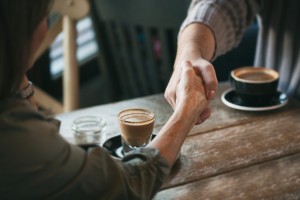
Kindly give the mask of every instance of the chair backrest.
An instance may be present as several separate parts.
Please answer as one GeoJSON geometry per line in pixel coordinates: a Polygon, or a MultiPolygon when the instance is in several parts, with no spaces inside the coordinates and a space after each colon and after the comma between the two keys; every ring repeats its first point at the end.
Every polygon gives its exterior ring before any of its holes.
{"type": "Polygon", "coordinates": [[[106,66],[106,70],[110,72],[110,76],[117,91],[121,94],[123,98],[128,98],[146,95],[161,92],[165,89],[172,72],[176,49],[177,37],[180,26],[186,16],[187,10],[190,0],[95,0],[90,0],[91,4],[91,12],[93,17],[100,49],[100,57],[102,60],[102,64],[106,66]]]}
{"type": "Polygon", "coordinates": [[[50,28],[45,39],[38,50],[35,57],[38,58],[50,45],[54,40],[57,35],[62,31],[64,35],[63,46],[64,61],[63,82],[63,102],[62,104],[53,98],[43,91],[36,87],[36,97],[38,104],[39,104],[46,109],[50,109],[54,114],[58,113],[71,111],[77,109],[79,106],[79,82],[78,67],[76,53],[77,46],[76,45],[76,21],[81,18],[85,16],[89,13],[89,2],[86,0],[56,0],[53,7],[53,11],[59,14],[61,18],[50,28]]]}

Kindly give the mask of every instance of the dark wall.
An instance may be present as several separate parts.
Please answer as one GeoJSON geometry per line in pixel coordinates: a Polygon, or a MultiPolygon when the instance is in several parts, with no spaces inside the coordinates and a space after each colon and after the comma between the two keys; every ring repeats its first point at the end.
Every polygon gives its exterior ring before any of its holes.
{"type": "Polygon", "coordinates": [[[256,44],[257,37],[258,27],[257,23],[255,22],[248,28],[238,47],[223,55],[219,57],[213,62],[219,82],[228,80],[229,74],[232,69],[242,66],[249,66],[253,65],[254,61],[255,52],[256,44]]]}
{"type": "MultiPolygon", "coordinates": [[[[229,73],[233,69],[242,66],[253,65],[257,35],[258,27],[255,22],[247,31],[238,47],[229,52],[224,55],[219,57],[213,62],[219,82],[228,80],[229,73]]],[[[29,77],[32,82],[37,85],[56,98],[60,99],[62,94],[62,78],[54,79],[50,78],[49,59],[49,52],[46,52],[38,61],[33,69],[29,73],[29,77]]],[[[81,85],[90,80],[94,77],[101,74],[100,68],[101,62],[98,61],[100,60],[96,58],[80,67],[80,81],[81,85]]],[[[109,101],[115,101],[122,100],[122,98],[116,98],[113,94],[109,101]]],[[[108,91],[102,90],[103,95],[108,91]]],[[[116,76],[111,78],[115,80],[116,76]]]]}

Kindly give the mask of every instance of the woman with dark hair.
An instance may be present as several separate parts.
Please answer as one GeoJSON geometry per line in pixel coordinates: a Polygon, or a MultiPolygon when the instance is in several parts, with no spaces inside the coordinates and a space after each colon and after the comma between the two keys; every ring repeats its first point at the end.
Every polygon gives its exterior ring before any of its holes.
{"type": "MultiPolygon", "coordinates": [[[[1,48],[0,51],[0,66],[1,64],[0,73],[0,98],[3,99],[12,96],[19,88],[22,81],[26,82],[24,79],[24,74],[33,63],[33,61],[30,55],[35,52],[38,46],[44,39],[47,29],[46,13],[49,11],[50,0],[45,0],[40,3],[28,5],[27,1],[0,1],[1,8],[0,19],[1,26],[0,39],[1,48]],[[34,34],[34,29],[39,29],[39,34],[34,34]]],[[[33,2],[40,2],[38,1],[30,1],[33,2]]]]}
{"type": "Polygon", "coordinates": [[[0,5],[0,140],[0,199],[151,199],[159,189],[164,179],[168,175],[170,168],[174,163],[186,136],[194,124],[202,123],[198,119],[206,119],[201,115],[207,107],[208,102],[204,94],[204,87],[199,87],[201,80],[189,62],[183,63],[181,75],[177,89],[177,100],[173,114],[157,136],[147,147],[136,150],[126,156],[121,160],[115,160],[100,147],[90,149],[85,151],[78,147],[67,143],[59,134],[59,122],[54,119],[48,119],[31,104],[33,92],[30,82],[26,79],[26,72],[34,62],[33,58],[37,49],[45,37],[47,30],[47,15],[52,4],[52,0],[1,0],[0,5]]]}

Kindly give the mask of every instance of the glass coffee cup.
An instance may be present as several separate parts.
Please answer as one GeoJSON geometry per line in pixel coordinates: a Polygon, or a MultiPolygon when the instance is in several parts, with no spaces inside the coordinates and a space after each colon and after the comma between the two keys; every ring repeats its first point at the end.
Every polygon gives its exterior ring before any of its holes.
{"type": "Polygon", "coordinates": [[[154,113],[148,110],[144,109],[136,108],[132,108],[134,109],[129,109],[121,111],[118,115],[119,129],[120,127],[122,141],[123,151],[124,154],[128,153],[133,150],[137,148],[143,147],[145,146],[151,141],[152,137],[153,128],[154,128],[155,117],[154,113]]]}

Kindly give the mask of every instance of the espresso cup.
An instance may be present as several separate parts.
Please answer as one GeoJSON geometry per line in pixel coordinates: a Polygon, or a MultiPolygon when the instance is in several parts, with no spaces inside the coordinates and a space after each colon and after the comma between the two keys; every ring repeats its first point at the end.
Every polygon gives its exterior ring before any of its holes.
{"type": "Polygon", "coordinates": [[[279,73],[272,69],[260,67],[243,67],[232,70],[230,74],[230,81],[231,85],[237,94],[241,97],[243,101],[254,101],[258,100],[263,101],[268,99],[278,92],[277,91],[279,77],[279,73]]]}
{"type": "Polygon", "coordinates": [[[151,140],[154,126],[155,117],[154,113],[145,109],[135,108],[133,109],[129,109],[121,111],[118,115],[119,129],[120,127],[122,141],[123,151],[124,154],[128,153],[134,149],[146,146],[151,140]]]}

